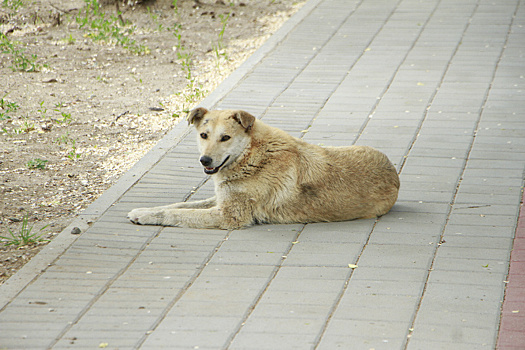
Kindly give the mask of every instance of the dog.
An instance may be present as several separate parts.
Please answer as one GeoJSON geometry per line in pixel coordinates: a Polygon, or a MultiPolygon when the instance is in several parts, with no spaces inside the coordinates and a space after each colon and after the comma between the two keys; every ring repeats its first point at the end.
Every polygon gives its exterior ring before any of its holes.
{"type": "Polygon", "coordinates": [[[196,108],[188,115],[188,122],[196,127],[200,154],[200,162],[205,173],[213,177],[215,188],[215,196],[207,200],[179,203],[159,207],[134,209],[127,216],[134,224],[174,226],[200,228],[236,229],[262,223],[277,224],[343,221],[364,218],[374,218],[386,214],[397,200],[400,183],[397,171],[386,155],[371,147],[363,146],[335,147],[323,147],[307,143],[277,128],[267,125],[246,111],[219,110],[209,111],[204,108],[196,108]]]}

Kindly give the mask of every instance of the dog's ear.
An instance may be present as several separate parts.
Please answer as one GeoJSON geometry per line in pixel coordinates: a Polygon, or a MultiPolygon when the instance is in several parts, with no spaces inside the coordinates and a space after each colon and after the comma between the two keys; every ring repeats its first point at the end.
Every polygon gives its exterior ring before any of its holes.
{"type": "Polygon", "coordinates": [[[208,113],[208,111],[206,108],[200,107],[201,108],[197,108],[191,111],[187,119],[189,124],[194,124],[197,126],[200,122],[206,113],[208,113]]]}
{"type": "Polygon", "coordinates": [[[246,131],[250,130],[254,123],[256,118],[252,115],[247,112],[243,111],[237,111],[233,116],[234,120],[236,120],[246,131]]]}

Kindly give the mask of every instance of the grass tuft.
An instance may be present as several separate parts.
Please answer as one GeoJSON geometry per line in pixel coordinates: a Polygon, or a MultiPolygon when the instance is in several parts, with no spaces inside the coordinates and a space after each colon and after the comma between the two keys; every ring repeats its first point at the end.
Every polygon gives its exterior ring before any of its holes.
{"type": "Polygon", "coordinates": [[[43,239],[44,232],[41,232],[48,226],[45,226],[38,231],[39,232],[32,233],[33,225],[29,226],[29,214],[24,215],[24,216],[20,230],[17,234],[13,233],[9,228],[10,237],[0,236],[0,238],[5,246],[24,246],[31,245],[43,242],[48,242],[48,239],[43,239]]]}

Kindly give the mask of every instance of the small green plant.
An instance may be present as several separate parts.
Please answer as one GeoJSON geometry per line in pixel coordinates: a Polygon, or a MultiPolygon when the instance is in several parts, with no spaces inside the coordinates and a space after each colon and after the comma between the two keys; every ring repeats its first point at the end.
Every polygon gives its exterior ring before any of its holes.
{"type": "Polygon", "coordinates": [[[179,0],[172,0],[172,6],[176,15],[178,15],[179,14],[178,1],[179,0]]]}
{"type": "Polygon", "coordinates": [[[187,54],[183,57],[182,63],[182,67],[185,72],[186,76],[187,83],[185,88],[181,91],[176,94],[178,96],[182,96],[184,100],[182,108],[182,112],[187,113],[189,112],[190,105],[191,105],[200,100],[207,93],[203,89],[201,84],[197,82],[192,73],[192,62],[191,55],[187,54]]]}
{"type": "Polygon", "coordinates": [[[108,82],[107,78],[101,75],[100,75],[96,77],[96,80],[103,83],[108,83],[108,82]]]}
{"type": "Polygon", "coordinates": [[[8,67],[13,71],[36,72],[42,67],[36,63],[37,55],[33,54],[29,57],[26,56],[23,48],[19,48],[16,43],[11,42],[4,34],[0,33],[0,52],[4,54],[9,54],[12,58],[12,65],[8,67]]]}
{"type": "Polygon", "coordinates": [[[66,133],[66,134],[60,136],[55,140],[55,144],[56,143],[60,145],[63,144],[68,144],[73,140],[69,135],[69,133],[66,133]]]}
{"type": "Polygon", "coordinates": [[[159,15],[155,14],[150,8],[148,5],[147,10],[147,12],[149,16],[152,20],[157,26],[157,31],[161,32],[163,29],[163,25],[159,20],[159,15]]]}
{"type": "Polygon", "coordinates": [[[60,124],[65,124],[63,123],[70,124],[72,121],[71,113],[61,112],[62,119],[56,119],[55,121],[60,124]]]}
{"type": "Polygon", "coordinates": [[[48,161],[49,160],[43,160],[39,158],[36,158],[29,161],[28,160],[27,167],[30,169],[39,169],[44,170],[48,161]]]}
{"type": "Polygon", "coordinates": [[[182,28],[181,24],[177,23],[175,23],[171,29],[173,31],[173,35],[175,36],[177,40],[177,44],[175,45],[176,49],[177,58],[180,59],[182,58],[180,56],[185,49],[185,48],[182,43],[182,28]]]}
{"type": "Polygon", "coordinates": [[[26,116],[24,116],[24,120],[20,127],[16,128],[13,129],[13,133],[16,134],[28,133],[36,129],[33,122],[29,120],[30,119],[26,116]]]}
{"type": "MultiPolygon", "coordinates": [[[[229,19],[231,15],[231,12],[226,15],[220,13],[219,17],[222,25],[220,32],[219,30],[217,45],[216,46],[216,51],[220,51],[224,50],[223,39],[227,24],[229,19]]],[[[223,55],[227,60],[227,55],[224,51],[220,54],[223,55]]]]}
{"type": "Polygon", "coordinates": [[[67,153],[67,157],[72,160],[76,160],[80,158],[80,154],[76,152],[78,151],[77,150],[75,144],[71,147],[73,148],[67,153]]]}
{"type": "Polygon", "coordinates": [[[6,98],[7,94],[0,98],[0,120],[11,119],[12,117],[10,116],[11,112],[15,112],[20,108],[18,104],[15,102],[8,101],[6,98]]]}
{"type": "Polygon", "coordinates": [[[17,12],[19,8],[23,6],[23,0],[3,0],[1,3],[3,8],[4,8],[8,9],[12,11],[12,13],[17,12]]]}
{"type": "Polygon", "coordinates": [[[228,56],[223,43],[223,39],[227,24],[231,14],[231,12],[226,15],[222,14],[219,15],[219,16],[222,26],[220,31],[218,35],[218,39],[216,44],[212,44],[212,48],[216,56],[217,68],[220,72],[221,57],[222,58],[227,61],[228,60],[228,56]]]}
{"type": "Polygon", "coordinates": [[[62,39],[63,41],[69,45],[71,45],[75,44],[76,40],[72,35],[73,34],[69,34],[69,37],[66,37],[62,39]]]}
{"type": "Polygon", "coordinates": [[[47,109],[44,106],[44,101],[41,101],[39,104],[40,108],[37,111],[41,114],[41,118],[44,119],[46,118],[47,109]]]}
{"type": "Polygon", "coordinates": [[[65,105],[62,102],[55,104],[55,108],[52,110],[61,114],[61,118],[55,119],[52,118],[50,119],[58,124],[64,124],[64,123],[69,125],[73,120],[72,121],[71,113],[67,113],[63,111],[60,109],[65,107],[65,105]]]}
{"type": "Polygon", "coordinates": [[[122,23],[118,16],[122,16],[120,12],[116,16],[106,14],[97,0],[84,0],[86,4],[85,9],[80,11],[76,19],[80,29],[84,28],[89,31],[84,35],[90,38],[94,41],[101,41],[122,46],[132,52],[139,54],[148,54],[149,50],[146,46],[137,44],[135,40],[131,39],[130,36],[135,31],[135,27],[131,26],[129,22],[122,23]]]}
{"type": "Polygon", "coordinates": [[[58,144],[62,144],[71,145],[71,150],[67,153],[67,157],[72,160],[80,159],[80,155],[77,151],[76,143],[76,139],[71,138],[68,133],[65,134],[57,138],[55,141],[58,144]]]}
{"type": "Polygon", "coordinates": [[[43,231],[47,226],[47,225],[40,229],[38,232],[32,233],[34,226],[29,226],[29,216],[27,213],[22,220],[22,225],[18,234],[13,233],[12,229],[8,229],[10,237],[0,236],[0,239],[2,239],[5,246],[12,246],[10,245],[19,246],[23,246],[49,241],[49,240],[41,238],[45,234],[43,231]]]}
{"type": "MultiPolygon", "coordinates": [[[[184,89],[175,95],[183,97],[182,113],[189,113],[189,107],[206,95],[206,91],[202,89],[202,84],[198,83],[193,75],[192,69],[193,65],[193,53],[186,48],[183,44],[182,35],[182,26],[176,22],[171,30],[176,38],[177,39],[176,50],[176,57],[181,66],[186,78],[187,83],[184,89]]],[[[179,117],[181,113],[173,113],[172,117],[179,117]]],[[[177,5],[175,1],[173,5],[177,5]]]]}

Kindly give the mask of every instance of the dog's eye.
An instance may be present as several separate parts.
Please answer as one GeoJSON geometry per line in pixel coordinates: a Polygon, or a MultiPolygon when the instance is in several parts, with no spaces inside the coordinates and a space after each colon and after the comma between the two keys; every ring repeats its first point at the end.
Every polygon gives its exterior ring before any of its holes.
{"type": "Polygon", "coordinates": [[[229,141],[227,140],[231,139],[231,137],[227,135],[224,135],[221,139],[220,141],[222,142],[229,141]]]}
{"type": "Polygon", "coordinates": [[[207,139],[208,135],[205,133],[201,133],[200,136],[202,139],[207,139]]]}

